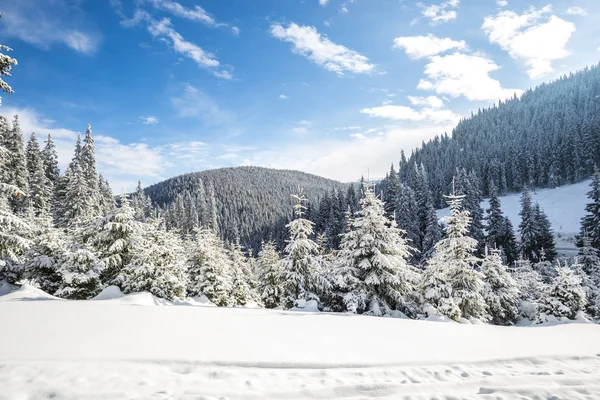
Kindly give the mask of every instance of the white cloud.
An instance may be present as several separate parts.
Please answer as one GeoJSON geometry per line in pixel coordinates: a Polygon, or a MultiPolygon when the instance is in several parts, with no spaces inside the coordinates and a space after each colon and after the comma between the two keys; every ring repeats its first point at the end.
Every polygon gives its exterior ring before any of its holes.
{"type": "Polygon", "coordinates": [[[580,7],[571,7],[567,9],[567,14],[572,15],[576,15],[585,16],[588,14],[586,10],[580,7]]]}
{"type": "MultiPolygon", "coordinates": [[[[230,25],[226,23],[217,22],[214,17],[210,15],[207,11],[200,6],[196,5],[192,8],[187,8],[179,3],[169,0],[148,0],[153,7],[170,13],[175,16],[194,21],[200,22],[205,25],[213,27],[230,27],[230,25]]],[[[237,27],[233,26],[231,29],[234,35],[238,35],[240,31],[237,27]]]]}
{"type": "Polygon", "coordinates": [[[307,26],[299,26],[294,23],[292,23],[286,28],[278,24],[271,25],[271,33],[274,37],[284,41],[292,43],[294,47],[293,51],[303,55],[312,61],[328,70],[336,73],[341,76],[347,71],[355,73],[370,73],[374,71],[375,65],[369,63],[369,59],[355,51],[332,42],[325,36],[318,33],[315,27],[307,26]]]}
{"type": "Polygon", "coordinates": [[[508,52],[513,59],[523,61],[527,68],[530,79],[536,79],[553,72],[552,61],[565,58],[570,54],[565,48],[571,36],[575,30],[575,25],[554,15],[546,16],[552,12],[552,7],[548,5],[538,10],[532,7],[526,12],[520,15],[512,11],[501,11],[495,16],[489,16],[485,18],[482,28],[487,35],[491,43],[497,44],[504,50],[508,52]]]}
{"type": "Polygon", "coordinates": [[[504,7],[508,5],[508,1],[506,0],[496,0],[496,4],[501,7],[504,7]]]}
{"type": "Polygon", "coordinates": [[[372,117],[376,117],[393,120],[420,121],[430,121],[434,123],[448,124],[449,123],[457,123],[460,118],[461,117],[450,110],[438,110],[426,107],[419,110],[416,110],[410,107],[393,105],[384,105],[382,106],[362,109],[360,112],[368,115],[372,117]]]}
{"type": "Polygon", "coordinates": [[[220,108],[218,104],[209,96],[190,84],[184,84],[183,93],[170,99],[172,105],[177,112],[178,116],[189,118],[198,118],[214,125],[218,125],[233,121],[236,118],[229,112],[220,108]]]}
{"type": "Polygon", "coordinates": [[[201,67],[218,67],[220,64],[213,54],[208,53],[198,46],[185,40],[180,34],[173,29],[170,20],[165,18],[160,21],[151,21],[148,27],[149,32],[155,37],[162,37],[170,39],[173,49],[177,52],[193,60],[201,67]]]}
{"type": "Polygon", "coordinates": [[[280,94],[279,97],[279,99],[289,99],[289,98],[288,96],[284,94],[280,94]]]}
{"type": "Polygon", "coordinates": [[[428,57],[453,49],[462,50],[467,48],[465,41],[456,41],[449,38],[439,38],[432,34],[427,35],[429,36],[422,36],[400,37],[394,39],[394,47],[404,49],[406,53],[410,58],[417,59],[428,57]]]}
{"type": "Polygon", "coordinates": [[[142,122],[142,124],[149,125],[158,124],[159,121],[157,117],[153,116],[141,116],[139,117],[142,122]]]}
{"type": "Polygon", "coordinates": [[[1,8],[4,14],[0,26],[0,35],[4,38],[16,38],[48,51],[54,44],[62,44],[80,53],[87,54],[94,54],[100,46],[101,38],[99,33],[84,22],[86,18],[76,3],[59,0],[48,2],[39,2],[31,0],[5,1],[1,8]]]}
{"type": "Polygon", "coordinates": [[[427,6],[422,3],[417,3],[418,6],[422,8],[422,16],[430,20],[433,25],[454,20],[457,18],[457,12],[453,9],[458,7],[461,1],[457,0],[449,0],[437,5],[434,4],[427,6]]]}
{"type": "Polygon", "coordinates": [[[502,88],[500,82],[490,77],[489,73],[500,69],[492,60],[481,56],[455,53],[450,55],[430,57],[430,61],[426,66],[424,72],[427,78],[420,81],[417,87],[420,89],[434,91],[439,94],[444,94],[454,97],[463,96],[470,100],[484,101],[489,100],[494,101],[511,97],[514,93],[521,94],[523,90],[502,88]]]}
{"type": "Polygon", "coordinates": [[[436,96],[420,97],[408,96],[409,101],[416,106],[425,106],[436,109],[443,107],[444,104],[442,99],[441,99],[436,96]]]}
{"type": "Polygon", "coordinates": [[[343,14],[348,13],[349,11],[347,7],[346,6],[342,6],[339,8],[339,12],[343,14]]]}
{"type": "Polygon", "coordinates": [[[320,4],[323,8],[324,7],[328,4],[329,0],[319,0],[319,6],[320,4]]]}

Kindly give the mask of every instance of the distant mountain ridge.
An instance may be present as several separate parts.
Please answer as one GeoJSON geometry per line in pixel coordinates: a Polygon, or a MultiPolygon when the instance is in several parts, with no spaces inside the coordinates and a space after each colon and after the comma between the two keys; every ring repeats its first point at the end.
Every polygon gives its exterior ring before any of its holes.
{"type": "Polygon", "coordinates": [[[214,209],[221,237],[232,242],[237,238],[250,247],[257,248],[263,238],[282,240],[279,236],[285,233],[285,224],[292,218],[292,206],[294,202],[291,197],[301,187],[310,207],[315,207],[325,194],[334,190],[346,190],[349,184],[298,171],[266,168],[262,167],[243,166],[208,170],[180,175],[152,185],[144,189],[154,204],[164,209],[171,207],[178,197],[192,199],[183,201],[199,201],[211,209],[211,193],[214,193],[214,209]]]}

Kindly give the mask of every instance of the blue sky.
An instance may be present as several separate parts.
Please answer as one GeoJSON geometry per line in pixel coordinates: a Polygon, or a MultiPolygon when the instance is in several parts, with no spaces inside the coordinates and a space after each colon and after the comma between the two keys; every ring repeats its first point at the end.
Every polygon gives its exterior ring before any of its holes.
{"type": "Polygon", "coordinates": [[[380,178],[399,157],[401,148],[408,152],[437,133],[449,132],[461,117],[544,81],[598,62],[600,41],[600,2],[593,0],[532,1],[502,0],[429,0],[421,2],[402,0],[47,0],[0,0],[0,41],[10,47],[19,64],[6,80],[16,92],[3,97],[2,115],[19,113],[25,133],[52,134],[58,143],[62,166],[68,163],[76,135],[90,123],[97,140],[98,169],[106,175],[115,189],[131,189],[139,178],[146,185],[185,172],[225,166],[254,165],[302,170],[345,181],[358,179],[362,174],[380,178]]]}

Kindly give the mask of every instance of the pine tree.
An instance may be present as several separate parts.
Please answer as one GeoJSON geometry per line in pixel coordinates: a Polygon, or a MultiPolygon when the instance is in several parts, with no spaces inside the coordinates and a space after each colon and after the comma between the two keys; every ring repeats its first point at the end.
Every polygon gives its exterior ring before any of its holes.
{"type": "Polygon", "coordinates": [[[54,188],[57,183],[60,176],[60,170],[58,164],[58,157],[56,147],[52,138],[50,134],[48,134],[46,144],[41,152],[41,157],[43,162],[45,174],[46,178],[50,181],[54,188]]]}
{"type": "MultiPolygon", "coordinates": [[[[9,178],[5,183],[13,185],[17,187],[21,190],[26,193],[28,192],[28,174],[25,154],[23,133],[20,127],[18,115],[15,115],[12,125],[5,140],[5,147],[8,153],[6,167],[9,174],[9,178]]],[[[22,202],[17,203],[22,204],[22,202]]]]}
{"type": "Polygon", "coordinates": [[[504,256],[508,264],[512,264],[518,256],[518,251],[516,247],[516,242],[510,221],[507,217],[503,216],[501,209],[500,201],[497,194],[497,189],[493,181],[490,185],[490,192],[489,207],[486,218],[487,224],[486,246],[491,249],[498,248],[504,256]]]}
{"type": "Polygon", "coordinates": [[[148,223],[140,224],[138,234],[140,235],[131,247],[131,256],[129,261],[118,273],[114,281],[126,293],[147,291],[157,297],[173,301],[179,299],[186,298],[187,274],[187,267],[185,263],[185,252],[180,239],[175,233],[167,231],[161,227],[159,221],[149,221],[148,223]]]}
{"type": "Polygon", "coordinates": [[[249,266],[248,260],[243,253],[239,242],[231,244],[228,254],[231,270],[232,280],[231,305],[236,306],[244,306],[253,303],[257,305],[259,301],[258,297],[254,291],[256,283],[255,282],[249,266]]]}
{"type": "Polygon", "coordinates": [[[95,217],[100,215],[100,210],[99,203],[100,205],[98,186],[99,188],[98,175],[96,166],[95,149],[94,140],[92,136],[91,125],[88,124],[86,130],[83,147],[81,149],[81,154],[80,159],[82,172],[89,192],[88,193],[91,209],[90,211],[91,215],[95,217]]]}
{"type": "Polygon", "coordinates": [[[29,178],[29,194],[28,198],[30,206],[33,208],[36,216],[49,216],[51,207],[53,186],[46,176],[40,148],[35,133],[32,133],[26,149],[26,159],[29,178]]]}
{"type": "Polygon", "coordinates": [[[404,236],[405,232],[397,228],[396,223],[386,218],[385,214],[384,203],[376,197],[371,187],[367,186],[363,198],[360,202],[361,207],[355,218],[350,221],[351,230],[343,235],[340,253],[336,262],[339,277],[335,280],[346,283],[349,290],[344,299],[347,311],[379,316],[390,313],[394,310],[399,310],[408,315],[416,315],[416,308],[414,295],[419,272],[407,262],[413,250],[408,244],[404,236]]]}
{"type": "Polygon", "coordinates": [[[137,246],[143,244],[142,235],[142,225],[134,219],[134,211],[131,207],[126,195],[122,193],[121,198],[121,206],[105,216],[95,220],[82,228],[80,234],[84,242],[89,244],[96,252],[103,266],[102,277],[102,282],[108,284],[119,284],[117,277],[125,266],[129,265],[132,262],[137,246]]]}
{"type": "Polygon", "coordinates": [[[103,264],[100,261],[90,249],[85,247],[75,247],[63,253],[59,262],[58,272],[61,277],[59,289],[53,294],[62,298],[82,300],[91,298],[98,294],[102,288],[100,277],[103,268],[103,264]]]}
{"type": "Polygon", "coordinates": [[[258,254],[257,266],[258,274],[258,292],[262,302],[266,308],[275,308],[283,305],[285,294],[283,286],[283,280],[281,266],[279,262],[280,257],[276,249],[274,242],[271,241],[263,244],[262,249],[258,254]]]}
{"type": "Polygon", "coordinates": [[[581,220],[581,231],[578,245],[581,247],[583,245],[582,240],[583,236],[588,236],[589,244],[595,249],[600,250],[600,170],[595,167],[591,185],[591,190],[587,193],[588,197],[591,201],[587,204],[585,209],[587,213],[581,220]]]}
{"type": "MultiPolygon", "coordinates": [[[[446,197],[451,210],[451,215],[445,218],[447,236],[436,244],[434,254],[428,262],[428,267],[443,272],[451,288],[451,294],[453,302],[459,308],[461,317],[467,319],[479,319],[485,321],[489,319],[487,308],[483,294],[484,287],[482,274],[475,269],[479,260],[474,254],[477,247],[477,241],[470,237],[466,236],[469,230],[470,216],[468,211],[461,208],[465,196],[453,194],[446,197]]],[[[455,315],[446,315],[451,318],[456,318],[455,315]]]]}
{"type": "Polygon", "coordinates": [[[535,215],[530,192],[526,189],[522,192],[521,203],[521,210],[519,214],[521,217],[521,222],[519,226],[519,230],[521,243],[521,252],[525,258],[532,260],[536,260],[537,244],[537,240],[539,233],[539,229],[536,225],[535,215]]]}
{"type": "Polygon", "coordinates": [[[310,238],[313,234],[313,223],[304,218],[306,197],[301,193],[291,196],[297,201],[294,207],[295,219],[286,225],[290,236],[284,251],[284,256],[279,262],[279,267],[283,272],[283,281],[286,297],[285,301],[288,308],[293,306],[297,300],[319,300],[318,293],[328,283],[323,281],[320,273],[323,267],[323,260],[319,255],[318,245],[310,238]]]}
{"type": "MultiPolygon", "coordinates": [[[[135,211],[135,218],[139,221],[145,222],[147,218],[151,217],[152,209],[152,204],[150,199],[144,192],[141,185],[141,181],[138,180],[136,191],[133,197],[131,204],[135,211]]],[[[101,181],[100,186],[100,192],[101,204],[105,203],[103,191],[106,190],[103,188],[103,184],[101,181]]],[[[196,226],[198,225],[194,225],[190,227],[190,231],[196,226]]],[[[195,219],[197,222],[198,216],[196,215],[195,219]]]]}
{"type": "Polygon", "coordinates": [[[484,237],[482,219],[483,221],[483,211],[480,205],[482,200],[481,185],[481,181],[474,171],[467,172],[464,168],[456,170],[456,175],[455,186],[456,194],[465,196],[463,203],[463,208],[468,211],[471,218],[471,223],[467,234],[478,241],[479,245],[477,250],[477,254],[481,254],[484,246],[484,237]]]}
{"type": "Polygon", "coordinates": [[[583,310],[587,302],[585,294],[581,284],[581,278],[570,268],[566,266],[559,266],[557,269],[557,276],[548,291],[546,295],[541,298],[540,303],[541,312],[547,315],[551,315],[557,318],[562,318],[575,319],[578,313],[583,310]]]}
{"type": "MultiPolygon", "coordinates": [[[[0,45],[0,91],[10,94],[13,93],[12,88],[1,78],[4,76],[11,76],[12,66],[18,64],[16,59],[10,57],[2,53],[12,51],[12,49],[4,45],[0,45]]],[[[0,105],[2,105],[2,98],[0,95],[0,105]]]]}
{"type": "Polygon", "coordinates": [[[556,252],[553,234],[549,220],[546,214],[540,208],[539,204],[536,204],[534,208],[534,213],[535,223],[538,228],[538,234],[536,246],[536,259],[542,261],[546,260],[551,263],[556,257],[557,253],[556,252]]]}
{"type": "Polygon", "coordinates": [[[99,204],[102,215],[105,215],[114,210],[115,204],[114,196],[110,186],[107,180],[100,174],[99,177],[99,186],[100,202],[99,204]]]}
{"type": "MultiPolygon", "coordinates": [[[[410,187],[400,183],[398,186],[395,208],[395,219],[398,227],[406,232],[406,238],[410,246],[415,247],[419,245],[420,239],[420,230],[418,216],[418,206],[416,201],[414,192],[410,187]]],[[[410,259],[413,263],[418,261],[420,259],[420,255],[415,251],[410,259]]]]}
{"type": "Polygon", "coordinates": [[[73,165],[73,168],[69,172],[67,184],[65,192],[64,202],[61,206],[60,226],[78,227],[90,221],[94,216],[91,211],[93,206],[92,201],[89,196],[89,189],[84,175],[79,163],[73,165]]]}
{"type": "Polygon", "coordinates": [[[36,282],[42,290],[48,293],[55,293],[60,287],[62,280],[62,276],[58,270],[61,264],[61,260],[69,245],[68,241],[69,237],[62,231],[52,226],[39,226],[32,229],[33,233],[32,238],[32,244],[25,255],[26,262],[25,267],[25,277],[36,282]]]}
{"type": "Polygon", "coordinates": [[[503,263],[499,250],[491,250],[485,257],[481,266],[481,271],[484,276],[484,296],[491,318],[492,323],[498,325],[511,325],[515,323],[518,317],[519,295],[517,284],[508,272],[506,267],[503,263]]]}
{"type": "Polygon", "coordinates": [[[196,232],[196,240],[192,249],[191,264],[189,271],[189,278],[188,291],[191,296],[198,296],[205,295],[207,298],[218,306],[226,306],[230,305],[232,301],[230,296],[232,288],[231,270],[227,256],[220,240],[214,232],[207,228],[202,228],[196,232]]]}

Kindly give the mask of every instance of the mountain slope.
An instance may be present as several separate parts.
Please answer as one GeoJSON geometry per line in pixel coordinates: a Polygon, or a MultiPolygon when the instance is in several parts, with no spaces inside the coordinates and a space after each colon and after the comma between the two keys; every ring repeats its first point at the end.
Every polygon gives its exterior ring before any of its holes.
{"type": "Polygon", "coordinates": [[[481,179],[483,194],[487,196],[492,182],[502,191],[520,191],[525,187],[552,187],[579,182],[593,173],[593,166],[600,163],[600,66],[593,66],[529,90],[519,98],[513,98],[487,109],[481,109],[469,118],[462,120],[452,132],[452,137],[443,135],[432,140],[413,152],[408,162],[401,162],[401,177],[406,181],[410,181],[415,165],[423,164],[428,174],[430,187],[437,207],[444,207],[442,195],[450,191],[452,178],[457,168],[475,171],[481,179]]]}
{"type": "Polygon", "coordinates": [[[153,185],[144,190],[150,197],[154,204],[164,208],[170,205],[180,196],[200,197],[207,198],[210,207],[210,195],[214,192],[216,215],[221,236],[227,240],[234,240],[237,235],[245,244],[257,249],[262,238],[271,238],[281,242],[285,233],[285,225],[292,216],[292,206],[294,202],[291,196],[301,188],[308,199],[310,207],[315,207],[319,199],[332,190],[346,190],[348,184],[297,171],[272,169],[260,167],[235,167],[217,169],[181,175],[153,185]]]}

